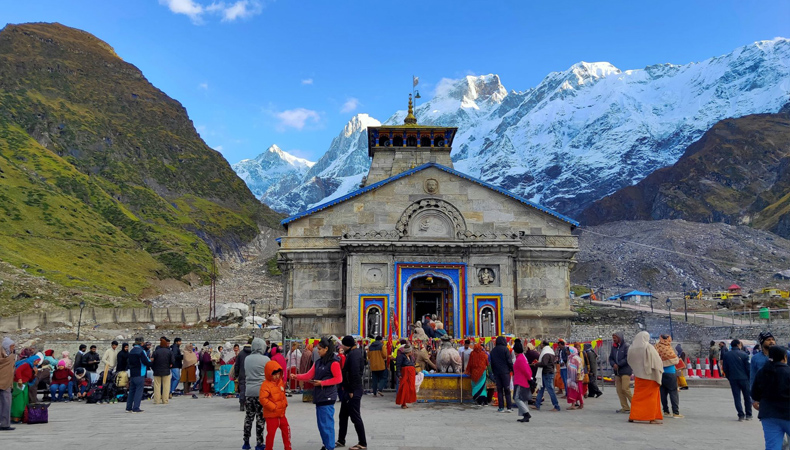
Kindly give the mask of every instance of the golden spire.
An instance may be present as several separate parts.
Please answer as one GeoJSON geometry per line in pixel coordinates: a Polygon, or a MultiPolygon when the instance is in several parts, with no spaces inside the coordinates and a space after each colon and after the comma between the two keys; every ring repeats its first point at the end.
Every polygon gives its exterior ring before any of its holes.
{"type": "Polygon", "coordinates": [[[413,95],[409,94],[408,113],[405,119],[404,120],[404,124],[409,125],[415,125],[417,124],[417,120],[415,116],[414,117],[413,109],[412,96],[413,95]]]}

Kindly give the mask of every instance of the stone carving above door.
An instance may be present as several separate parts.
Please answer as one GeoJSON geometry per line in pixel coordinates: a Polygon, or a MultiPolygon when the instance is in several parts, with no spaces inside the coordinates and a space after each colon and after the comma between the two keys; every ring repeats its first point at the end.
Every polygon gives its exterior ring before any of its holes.
{"type": "Polygon", "coordinates": [[[499,286],[498,271],[498,267],[492,266],[477,266],[477,274],[478,284],[482,286],[499,286]]]}
{"type": "Polygon", "coordinates": [[[462,238],[467,229],[463,216],[455,206],[441,199],[427,198],[413,203],[403,212],[396,226],[397,231],[401,237],[408,237],[417,239],[424,238],[451,238],[455,239],[462,238]]]}

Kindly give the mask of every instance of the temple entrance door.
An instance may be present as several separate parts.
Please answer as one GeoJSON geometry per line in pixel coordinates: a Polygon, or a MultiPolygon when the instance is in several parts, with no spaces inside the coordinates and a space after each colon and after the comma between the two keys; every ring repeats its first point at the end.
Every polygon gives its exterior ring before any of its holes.
{"type": "Polygon", "coordinates": [[[444,325],[445,331],[452,336],[454,335],[453,328],[454,320],[452,308],[452,291],[448,281],[441,278],[430,276],[418,278],[413,280],[408,289],[409,302],[408,303],[409,311],[407,315],[410,319],[411,324],[422,320],[425,315],[436,316],[444,325]]]}

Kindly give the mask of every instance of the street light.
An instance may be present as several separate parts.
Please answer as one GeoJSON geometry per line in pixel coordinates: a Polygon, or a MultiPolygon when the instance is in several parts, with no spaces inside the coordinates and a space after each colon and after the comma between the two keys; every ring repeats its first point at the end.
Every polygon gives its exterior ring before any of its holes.
{"type": "Polygon", "coordinates": [[[671,310],[672,302],[669,296],[666,300],[666,302],[668,309],[670,328],[670,336],[673,340],[674,339],[673,328],[671,310]]]}
{"type": "Polygon", "coordinates": [[[252,306],[252,334],[254,337],[255,329],[255,310],[256,302],[254,299],[250,301],[250,305],[252,306]]]}
{"type": "Polygon", "coordinates": [[[79,303],[80,313],[78,325],[77,341],[78,340],[79,342],[80,338],[81,320],[83,311],[86,305],[84,301],[84,300],[79,303]]]}
{"type": "Polygon", "coordinates": [[[684,309],[685,321],[688,322],[687,305],[687,299],[686,294],[687,284],[685,281],[682,283],[683,293],[684,305],[684,309]]]}

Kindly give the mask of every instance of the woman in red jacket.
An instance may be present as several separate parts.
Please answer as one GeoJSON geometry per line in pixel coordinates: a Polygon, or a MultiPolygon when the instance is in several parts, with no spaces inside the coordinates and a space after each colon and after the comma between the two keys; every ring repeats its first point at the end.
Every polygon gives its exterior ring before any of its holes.
{"type": "Polygon", "coordinates": [[[68,391],[68,397],[65,401],[71,401],[73,396],[73,381],[75,377],[74,373],[69,369],[67,367],[66,361],[62,360],[58,362],[57,367],[52,376],[50,387],[50,392],[53,403],[63,401],[64,392],[68,391]]]}

